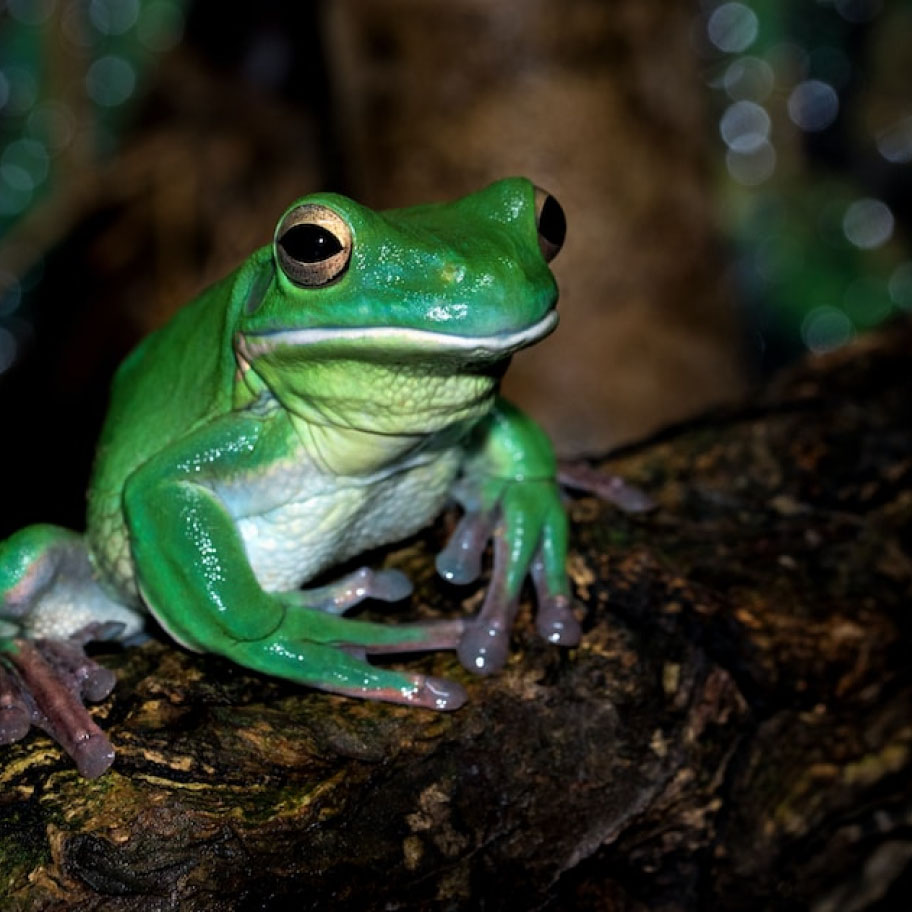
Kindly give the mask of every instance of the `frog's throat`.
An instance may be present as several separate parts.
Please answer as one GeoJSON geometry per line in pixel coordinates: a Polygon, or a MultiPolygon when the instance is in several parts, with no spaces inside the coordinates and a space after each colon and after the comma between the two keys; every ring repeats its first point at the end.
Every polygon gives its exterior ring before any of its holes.
{"type": "Polygon", "coordinates": [[[238,353],[248,362],[285,346],[297,348],[313,347],[363,350],[364,357],[369,359],[372,351],[389,355],[393,353],[452,356],[465,363],[482,363],[499,360],[544,338],[556,328],[558,321],[557,311],[552,309],[542,319],[531,325],[513,332],[486,336],[464,336],[405,327],[318,327],[257,333],[239,334],[237,341],[238,353]]]}

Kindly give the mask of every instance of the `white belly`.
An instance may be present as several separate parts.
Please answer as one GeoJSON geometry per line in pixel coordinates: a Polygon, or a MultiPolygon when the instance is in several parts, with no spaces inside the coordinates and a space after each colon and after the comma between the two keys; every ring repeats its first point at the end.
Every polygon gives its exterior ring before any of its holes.
{"type": "Polygon", "coordinates": [[[327,568],[374,547],[406,537],[429,523],[443,508],[463,454],[458,448],[436,455],[432,460],[403,468],[378,479],[329,479],[316,473],[306,462],[285,462],[254,482],[228,484],[217,491],[236,520],[251,566],[260,584],[269,592],[297,588],[327,568]]]}

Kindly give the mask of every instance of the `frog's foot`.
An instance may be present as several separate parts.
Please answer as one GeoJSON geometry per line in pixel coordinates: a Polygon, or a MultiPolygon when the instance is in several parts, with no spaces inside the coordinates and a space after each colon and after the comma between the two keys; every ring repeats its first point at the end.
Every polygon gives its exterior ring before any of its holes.
{"type": "MultiPolygon", "coordinates": [[[[509,585],[510,547],[502,527],[494,531],[494,561],[491,580],[481,608],[476,618],[469,622],[458,651],[460,659],[465,667],[480,674],[491,674],[504,666],[509,652],[509,640],[519,603],[519,591],[509,585]]],[[[549,584],[544,562],[541,557],[536,557],[530,568],[537,599],[536,629],[543,638],[554,645],[573,646],[578,644],[581,633],[580,625],[572,609],[570,597],[565,590],[554,591],[549,584]]]]}
{"type": "Polygon", "coordinates": [[[651,497],[639,488],[630,484],[619,476],[602,473],[584,461],[566,461],[562,460],[559,464],[557,477],[559,482],[566,487],[584,491],[613,504],[623,511],[629,513],[645,512],[653,509],[658,505],[651,497]]]}
{"type": "Polygon", "coordinates": [[[118,635],[123,627],[118,624],[105,625],[95,624],[68,640],[8,638],[0,641],[0,745],[22,739],[33,724],[47,732],[75,762],[80,773],[87,778],[97,777],[107,770],[114,758],[114,751],[107,737],[92,719],[84,705],[83,700],[99,701],[112,691],[116,679],[114,673],[85,656],[82,646],[91,639],[107,639],[118,635]]]}
{"type": "Polygon", "coordinates": [[[435,565],[439,575],[449,582],[459,585],[471,583],[480,577],[483,553],[492,535],[496,521],[496,517],[493,511],[482,511],[473,505],[467,504],[465,513],[460,520],[445,547],[436,557],[435,565]]]}
{"type": "Polygon", "coordinates": [[[331,614],[340,615],[366,599],[394,602],[406,598],[412,591],[412,584],[406,575],[399,570],[387,569],[376,571],[366,567],[362,567],[324,586],[284,592],[280,597],[288,605],[313,609],[331,614]]]}
{"type": "Polygon", "coordinates": [[[479,614],[468,622],[458,649],[460,660],[466,668],[480,674],[490,674],[504,666],[508,654],[510,633],[518,607],[522,580],[531,573],[537,599],[536,627],[542,637],[556,645],[573,646],[579,642],[580,626],[573,611],[564,564],[566,551],[567,521],[554,483],[550,481],[513,482],[505,480],[489,482],[489,490],[479,495],[465,489],[456,489],[465,512],[446,546],[436,559],[437,570],[446,580],[459,584],[470,583],[480,575],[483,555],[488,541],[493,539],[493,563],[491,580],[479,614]]]}
{"type": "Polygon", "coordinates": [[[572,600],[566,591],[554,591],[551,586],[545,562],[539,557],[532,563],[531,574],[536,594],[538,609],[536,616],[536,628],[541,637],[554,645],[577,646],[581,637],[581,627],[572,607],[572,600]]]}

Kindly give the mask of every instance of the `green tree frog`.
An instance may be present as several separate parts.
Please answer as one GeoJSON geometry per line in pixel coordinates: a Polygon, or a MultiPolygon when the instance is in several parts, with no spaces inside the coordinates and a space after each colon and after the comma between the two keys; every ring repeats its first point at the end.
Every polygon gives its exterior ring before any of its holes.
{"type": "Polygon", "coordinates": [[[135,637],[148,611],[173,638],[190,649],[220,654],[250,669],[335,693],[445,710],[459,708],[466,696],[457,682],[370,664],[368,655],[454,648],[467,669],[484,674],[502,667],[523,580],[530,575],[537,597],[538,632],[554,644],[574,645],[579,637],[565,568],[568,522],[559,497],[554,452],[541,428],[498,394],[498,382],[512,354],[555,329],[557,287],[548,265],[565,238],[565,216],[554,198],[523,178],[510,178],[451,203],[375,212],[341,195],[321,192],[296,201],[278,221],[274,239],[140,344],[118,370],[89,488],[86,535],[49,525],[28,526],[0,544],[0,743],[22,738],[34,723],[55,737],[87,777],[101,774],[112,762],[114,750],[81,702],[107,696],[114,675],[86,657],[81,648],[90,639],[135,637]],[[411,584],[399,571],[360,569],[326,585],[304,587],[329,568],[374,547],[409,536],[437,516],[452,497],[465,511],[436,565],[443,578],[461,585],[479,576],[483,551],[493,540],[493,574],[483,605],[475,618],[395,625],[345,618],[343,612],[365,598],[395,601],[409,594],[411,584]]]}

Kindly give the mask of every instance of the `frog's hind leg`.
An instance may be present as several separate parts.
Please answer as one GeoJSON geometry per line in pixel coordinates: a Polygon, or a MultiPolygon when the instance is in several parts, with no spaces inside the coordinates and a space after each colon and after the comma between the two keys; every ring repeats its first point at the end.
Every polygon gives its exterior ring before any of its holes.
{"type": "Polygon", "coordinates": [[[89,778],[102,774],[114,758],[110,742],[94,722],[81,701],[102,699],[113,689],[114,675],[83,654],[85,642],[136,633],[142,620],[134,611],[112,600],[94,581],[90,562],[81,536],[64,529],[45,525],[27,527],[0,544],[0,744],[21,739],[33,724],[47,731],[75,761],[81,773],[89,778]]]}

